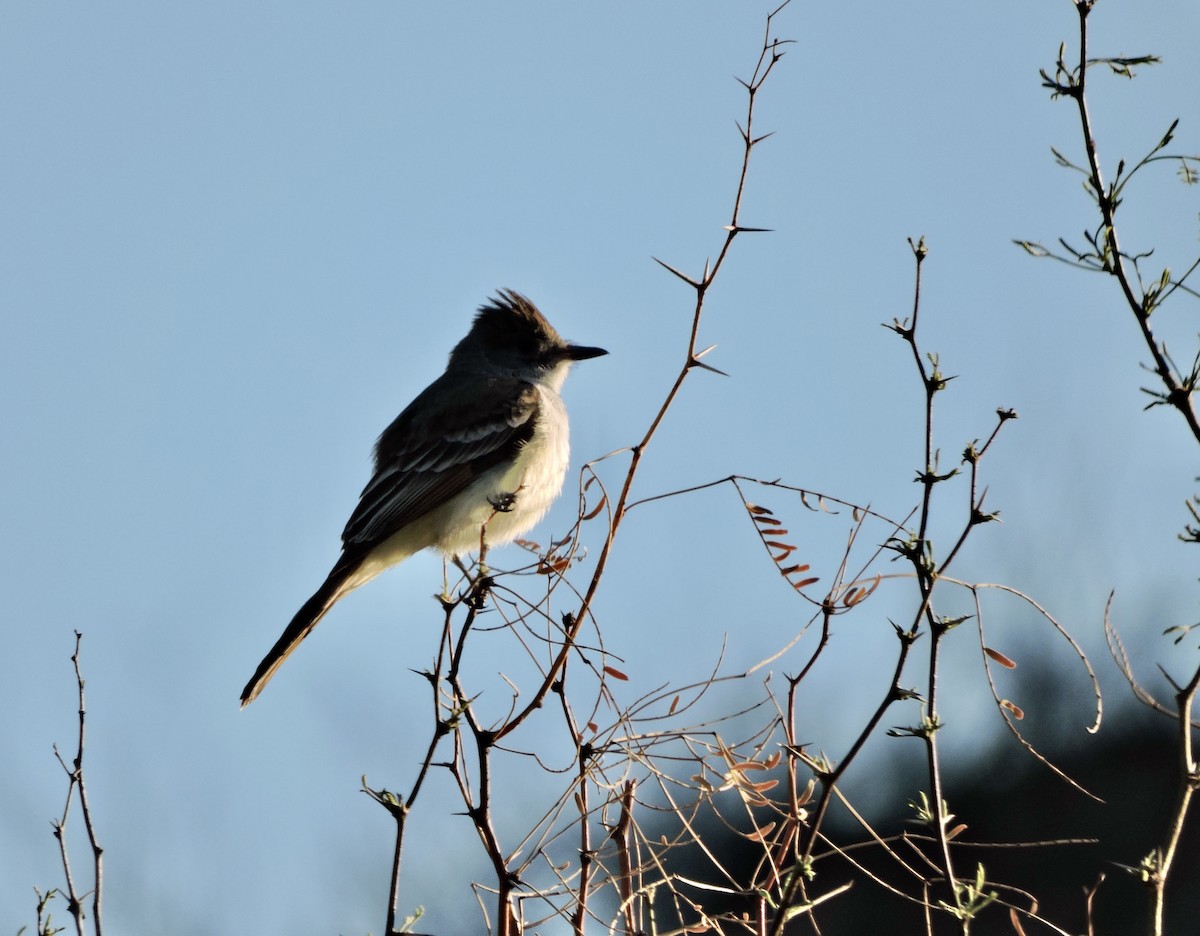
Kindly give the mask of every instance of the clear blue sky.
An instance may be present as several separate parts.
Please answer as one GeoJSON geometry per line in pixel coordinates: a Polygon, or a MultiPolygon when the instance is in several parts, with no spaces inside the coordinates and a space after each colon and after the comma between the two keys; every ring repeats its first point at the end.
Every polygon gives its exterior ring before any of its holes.
{"type": "MultiPolygon", "coordinates": [[[[72,629],[82,629],[90,706],[89,782],[107,854],[107,923],[115,933],[380,932],[391,839],[386,816],[357,791],[359,777],[404,790],[429,727],[426,685],[407,668],[425,666],[436,648],[440,561],[422,556],[343,602],[247,713],[236,696],[257,661],[330,566],[379,430],[439,371],[478,303],[502,285],[528,293],[565,336],[612,352],[580,366],[567,384],[575,464],[636,441],[683,356],[691,296],[650,257],[696,271],[718,249],[735,183],[744,95],[732,76],[750,73],[769,4],[689,1],[651,4],[7,3],[0,11],[0,312],[3,316],[0,560],[5,592],[0,655],[0,932],[33,923],[33,890],[61,880],[49,827],[65,787],[49,745],[73,745],[72,629]]],[[[878,324],[909,312],[912,234],[929,238],[923,342],[958,379],[942,401],[938,437],[948,460],[989,430],[997,405],[1020,411],[983,467],[1004,526],[981,529],[959,570],[963,576],[1010,583],[1035,595],[1080,636],[1115,691],[1099,632],[1107,592],[1150,680],[1153,659],[1172,659],[1161,628],[1196,620],[1195,551],[1175,542],[1198,459],[1177,415],[1141,412],[1144,353],[1112,283],[1023,255],[1010,239],[1072,237],[1094,221],[1077,177],[1054,166],[1048,147],[1078,153],[1073,111],[1038,87],[1060,41],[1075,42],[1075,12],[1063,2],[811,5],[800,1],[779,18],[779,33],[797,40],[762,96],[759,128],[777,132],[755,155],[743,221],[777,232],[740,240],[710,299],[702,339],[731,379],[696,373],[650,454],[638,487],[642,496],[739,472],[782,479],[902,515],[915,500],[921,399],[905,347],[878,324]]],[[[631,676],[630,699],[647,686],[702,675],[728,633],[730,670],[762,658],[786,641],[806,615],[763,558],[731,491],[718,491],[631,514],[598,611],[606,642],[631,676]]],[[[1102,0],[1093,17],[1096,54],[1162,53],[1166,62],[1131,82],[1097,75],[1093,103],[1104,157],[1139,156],[1180,115],[1180,150],[1200,151],[1196,3],[1102,0]]],[[[480,866],[478,846],[450,798],[431,792],[413,834],[440,842],[436,861],[414,862],[405,896],[430,908],[429,931],[475,928],[472,906],[439,895],[446,863],[480,866]]],[[[1166,172],[1129,195],[1126,242],[1181,270],[1197,251],[1198,195],[1166,172]]],[[[898,602],[855,619],[854,650],[816,686],[845,693],[892,653],[885,616],[907,606],[898,602]]],[[[818,562],[837,553],[845,525],[796,512],[795,536],[818,562]]],[[[999,610],[991,628],[1004,649],[1049,646],[1028,617],[999,610]]],[[[824,705],[810,735],[834,756],[856,710],[824,705]]],[[[1190,359],[1196,306],[1165,311],[1163,333],[1190,359]]],[[[961,679],[960,725],[977,715],[995,730],[972,671],[961,679]]],[[[544,541],[569,525],[570,493],[536,533],[544,541]]],[[[961,666],[979,665],[964,631],[961,666]]]]}

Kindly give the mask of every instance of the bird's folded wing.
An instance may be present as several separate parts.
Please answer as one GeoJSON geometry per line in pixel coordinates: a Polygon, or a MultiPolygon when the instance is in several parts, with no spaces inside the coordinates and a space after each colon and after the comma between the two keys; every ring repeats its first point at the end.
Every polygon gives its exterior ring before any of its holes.
{"type": "Polygon", "coordinates": [[[344,548],[372,547],[461,492],[481,473],[512,459],[533,434],[538,415],[539,391],[534,384],[514,378],[457,378],[448,386],[440,379],[418,396],[382,434],[375,448],[375,470],[343,532],[344,548]]]}

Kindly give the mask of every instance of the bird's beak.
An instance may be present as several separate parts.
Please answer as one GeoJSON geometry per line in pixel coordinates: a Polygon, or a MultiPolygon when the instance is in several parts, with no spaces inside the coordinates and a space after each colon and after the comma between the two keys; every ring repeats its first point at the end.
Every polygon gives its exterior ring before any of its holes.
{"type": "Polygon", "coordinates": [[[583,346],[568,344],[564,350],[564,356],[567,360],[578,361],[606,355],[608,352],[604,349],[596,347],[583,346]]]}

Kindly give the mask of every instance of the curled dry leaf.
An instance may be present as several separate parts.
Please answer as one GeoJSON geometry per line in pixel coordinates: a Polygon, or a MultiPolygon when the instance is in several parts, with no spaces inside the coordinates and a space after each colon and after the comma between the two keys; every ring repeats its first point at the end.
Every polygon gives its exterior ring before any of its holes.
{"type": "Polygon", "coordinates": [[[591,510],[582,516],[580,520],[589,521],[595,518],[604,508],[608,501],[607,496],[602,496],[596,506],[591,510]]]}
{"type": "Polygon", "coordinates": [[[811,492],[799,491],[799,495],[802,505],[809,510],[815,512],[821,512],[832,513],[835,511],[830,511],[826,504],[823,496],[814,494],[811,492]],[[816,500],[816,507],[810,501],[810,497],[816,500]]]}
{"type": "Polygon", "coordinates": [[[819,577],[810,577],[793,583],[793,588],[798,590],[813,584],[819,581],[819,577]]]}
{"type": "Polygon", "coordinates": [[[866,586],[860,585],[853,585],[849,587],[841,597],[840,602],[845,608],[850,608],[862,602],[876,590],[882,579],[882,574],[877,574],[875,578],[870,585],[866,586]]]}
{"type": "Polygon", "coordinates": [[[1008,669],[1015,669],[1017,665],[1014,661],[998,651],[986,646],[982,648],[986,655],[1002,666],[1008,669]]]}
{"type": "Polygon", "coordinates": [[[852,602],[847,603],[847,607],[860,603],[872,594],[879,586],[882,580],[882,574],[878,572],[869,587],[864,588],[859,587],[857,593],[852,602]]]}
{"type": "Polygon", "coordinates": [[[677,709],[678,705],[680,701],[680,696],[677,694],[672,700],[668,711],[668,715],[673,715],[677,709]]]}
{"type": "Polygon", "coordinates": [[[751,841],[761,842],[773,831],[777,823],[773,821],[758,829],[753,832],[744,834],[744,837],[751,841]]]}
{"type": "Polygon", "coordinates": [[[628,680],[628,676],[614,667],[607,665],[603,666],[603,671],[614,678],[619,680],[626,681],[628,680]]]}
{"type": "Polygon", "coordinates": [[[800,806],[806,805],[812,798],[815,791],[816,781],[814,777],[808,781],[804,791],[797,796],[796,804],[800,806]]]}
{"type": "Polygon", "coordinates": [[[1014,717],[1018,720],[1023,720],[1024,716],[1023,708],[1022,709],[1014,703],[1007,699],[1003,699],[999,702],[1001,706],[1011,712],[1014,717]]]}
{"type": "Polygon", "coordinates": [[[946,839],[949,841],[955,838],[968,828],[967,824],[963,823],[960,823],[947,832],[946,839]]]}

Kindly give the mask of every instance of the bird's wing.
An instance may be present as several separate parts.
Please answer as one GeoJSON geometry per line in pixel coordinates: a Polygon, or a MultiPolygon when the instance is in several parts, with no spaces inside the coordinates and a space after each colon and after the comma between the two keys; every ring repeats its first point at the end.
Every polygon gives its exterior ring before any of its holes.
{"type": "Polygon", "coordinates": [[[520,448],[532,437],[538,416],[539,390],[534,384],[515,378],[490,377],[456,378],[449,388],[439,379],[411,403],[381,435],[375,450],[375,470],[343,532],[344,549],[373,547],[465,489],[480,474],[515,457],[520,448]]]}

